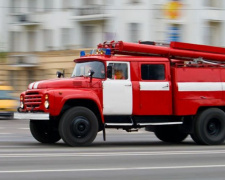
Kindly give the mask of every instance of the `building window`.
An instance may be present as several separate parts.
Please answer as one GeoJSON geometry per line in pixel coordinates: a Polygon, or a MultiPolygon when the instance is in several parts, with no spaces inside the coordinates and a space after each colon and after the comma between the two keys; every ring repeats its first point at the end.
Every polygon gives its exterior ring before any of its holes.
{"type": "Polygon", "coordinates": [[[9,45],[10,51],[14,52],[19,51],[20,51],[22,47],[21,46],[21,38],[22,32],[11,31],[9,34],[9,45]]]}
{"type": "Polygon", "coordinates": [[[28,11],[31,12],[35,12],[36,11],[37,1],[35,0],[28,0],[28,11]]]}
{"type": "Polygon", "coordinates": [[[220,0],[205,0],[205,6],[207,7],[220,8],[221,8],[221,7],[222,3],[221,5],[222,1],[220,0]]]}
{"type": "Polygon", "coordinates": [[[73,1],[69,0],[62,0],[62,9],[66,9],[73,8],[73,3],[72,5],[73,1]]]}
{"type": "Polygon", "coordinates": [[[219,22],[214,22],[210,21],[212,22],[208,22],[208,26],[206,28],[205,26],[204,37],[205,35],[204,40],[204,44],[215,46],[219,46],[223,45],[221,43],[221,38],[220,38],[222,34],[222,24],[219,22]]]}
{"type": "Polygon", "coordinates": [[[164,65],[160,64],[142,64],[141,67],[141,76],[142,80],[164,80],[165,78],[165,69],[164,65]]]}
{"type": "Polygon", "coordinates": [[[44,34],[43,32],[44,36],[44,42],[43,40],[44,44],[45,50],[48,50],[46,51],[54,49],[53,48],[53,30],[47,29],[45,29],[43,30],[44,34]]]}
{"type": "Polygon", "coordinates": [[[94,41],[95,31],[95,26],[87,25],[85,26],[83,26],[83,32],[82,30],[83,34],[83,44],[84,48],[91,48],[95,47],[94,41]]]}
{"type": "Polygon", "coordinates": [[[53,10],[53,0],[44,0],[44,4],[45,2],[44,6],[46,11],[50,11],[53,10]]]}
{"type": "Polygon", "coordinates": [[[15,0],[11,0],[10,3],[10,8],[11,6],[10,11],[11,13],[15,13],[16,11],[16,1],[15,0]]]}
{"type": "Polygon", "coordinates": [[[101,0],[83,0],[83,5],[94,5],[98,4],[99,5],[103,3],[103,1],[101,0]]]}
{"type": "Polygon", "coordinates": [[[16,32],[12,31],[11,31],[9,36],[10,40],[9,39],[10,43],[10,51],[14,52],[15,50],[16,44],[14,43],[16,43],[15,39],[16,35],[16,32]]]}
{"type": "Polygon", "coordinates": [[[28,46],[28,51],[35,51],[36,49],[36,31],[28,31],[28,40],[27,38],[28,44],[27,42],[28,46]]]}
{"type": "Polygon", "coordinates": [[[20,1],[16,0],[11,0],[10,5],[11,9],[10,12],[13,13],[20,13],[21,10],[20,5],[20,1]]]}
{"type": "Polygon", "coordinates": [[[140,25],[139,23],[130,23],[129,26],[129,31],[130,35],[129,40],[132,42],[138,42],[139,41],[139,37],[140,25]]]}
{"type": "Polygon", "coordinates": [[[156,20],[163,19],[164,18],[164,14],[163,9],[161,4],[155,4],[153,5],[154,9],[153,7],[154,11],[153,9],[154,14],[153,12],[154,19],[158,19],[156,20]]]}
{"type": "Polygon", "coordinates": [[[141,0],[129,0],[129,3],[132,4],[136,4],[141,3],[141,0]]]}
{"type": "Polygon", "coordinates": [[[70,29],[68,28],[62,28],[61,31],[61,41],[63,49],[69,49],[70,41],[70,29]]]}

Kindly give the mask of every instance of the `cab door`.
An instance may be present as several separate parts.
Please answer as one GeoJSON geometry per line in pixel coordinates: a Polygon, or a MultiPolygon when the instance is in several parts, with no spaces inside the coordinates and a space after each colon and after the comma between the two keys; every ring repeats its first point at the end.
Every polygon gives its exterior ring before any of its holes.
{"type": "Polygon", "coordinates": [[[111,78],[107,78],[107,80],[103,81],[103,114],[106,115],[131,115],[132,113],[132,109],[133,105],[132,100],[132,85],[130,77],[130,63],[128,62],[107,62],[107,66],[112,66],[112,76],[111,78]]]}
{"type": "Polygon", "coordinates": [[[140,92],[140,114],[143,115],[171,115],[172,113],[172,95],[170,77],[170,73],[169,62],[164,62],[156,63],[152,62],[150,63],[144,62],[140,62],[139,65],[140,78],[139,82],[140,92]]]}

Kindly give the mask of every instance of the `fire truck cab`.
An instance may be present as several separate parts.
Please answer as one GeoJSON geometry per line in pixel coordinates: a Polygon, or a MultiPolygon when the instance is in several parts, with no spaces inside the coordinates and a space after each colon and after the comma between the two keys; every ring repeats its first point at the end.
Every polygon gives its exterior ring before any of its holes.
{"type": "Polygon", "coordinates": [[[19,112],[30,119],[30,129],[32,134],[35,139],[42,143],[54,143],[58,141],[62,138],[64,142],[71,146],[86,145],[91,144],[99,131],[103,131],[103,135],[104,141],[106,136],[105,128],[120,128],[129,132],[143,127],[148,131],[152,131],[161,140],[165,142],[176,143],[181,143],[189,134],[197,144],[215,145],[223,143],[225,139],[225,96],[224,92],[225,84],[225,71],[224,66],[225,52],[225,48],[184,43],[172,42],[168,45],[163,45],[152,42],[127,43],[121,41],[117,42],[112,41],[103,43],[98,45],[98,49],[87,56],[82,50],[80,59],[74,60],[76,64],[73,72],[71,78],[62,78],[31,83],[26,91],[21,94],[19,112]]]}

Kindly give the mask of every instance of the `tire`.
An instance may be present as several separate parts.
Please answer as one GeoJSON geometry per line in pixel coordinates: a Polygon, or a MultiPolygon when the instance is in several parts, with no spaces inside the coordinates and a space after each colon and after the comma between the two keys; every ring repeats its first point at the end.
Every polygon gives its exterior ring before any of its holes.
{"type": "Polygon", "coordinates": [[[168,125],[166,126],[156,126],[155,128],[155,132],[154,132],[157,138],[165,142],[174,143],[179,143],[183,141],[188,135],[189,134],[180,131],[179,126],[168,125]]]}
{"type": "Polygon", "coordinates": [[[58,130],[55,123],[53,123],[49,121],[36,121],[38,120],[32,121],[31,119],[30,124],[30,129],[31,133],[36,140],[42,143],[47,143],[51,144],[59,141],[61,138],[59,134],[58,130]]]}
{"type": "Polygon", "coordinates": [[[71,146],[76,146],[89,145],[93,142],[97,135],[99,126],[98,125],[98,121],[95,115],[90,109],[83,107],[74,107],[65,112],[60,121],[59,128],[59,132],[62,138],[65,143],[71,146]]]}
{"type": "Polygon", "coordinates": [[[190,135],[192,139],[196,144],[203,145],[204,143],[193,133],[191,134],[190,135]]]}
{"type": "Polygon", "coordinates": [[[194,130],[193,135],[196,139],[193,140],[198,144],[211,145],[218,145],[223,143],[225,139],[225,112],[220,109],[216,108],[212,108],[205,110],[198,114],[195,119],[194,126],[194,130]]]}

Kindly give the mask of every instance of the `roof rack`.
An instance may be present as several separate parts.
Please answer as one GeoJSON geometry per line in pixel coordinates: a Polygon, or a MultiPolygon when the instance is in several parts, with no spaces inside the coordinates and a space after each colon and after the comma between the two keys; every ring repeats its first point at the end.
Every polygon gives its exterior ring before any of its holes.
{"type": "Polygon", "coordinates": [[[212,46],[195,44],[178,42],[172,42],[169,44],[158,43],[151,41],[139,41],[139,43],[130,43],[121,41],[115,42],[116,41],[113,41],[109,42],[104,42],[103,44],[99,44],[97,48],[110,48],[112,53],[112,54],[116,54],[146,56],[158,56],[178,59],[188,61],[192,61],[197,58],[201,58],[205,60],[207,60],[225,62],[225,48],[212,46]]]}

